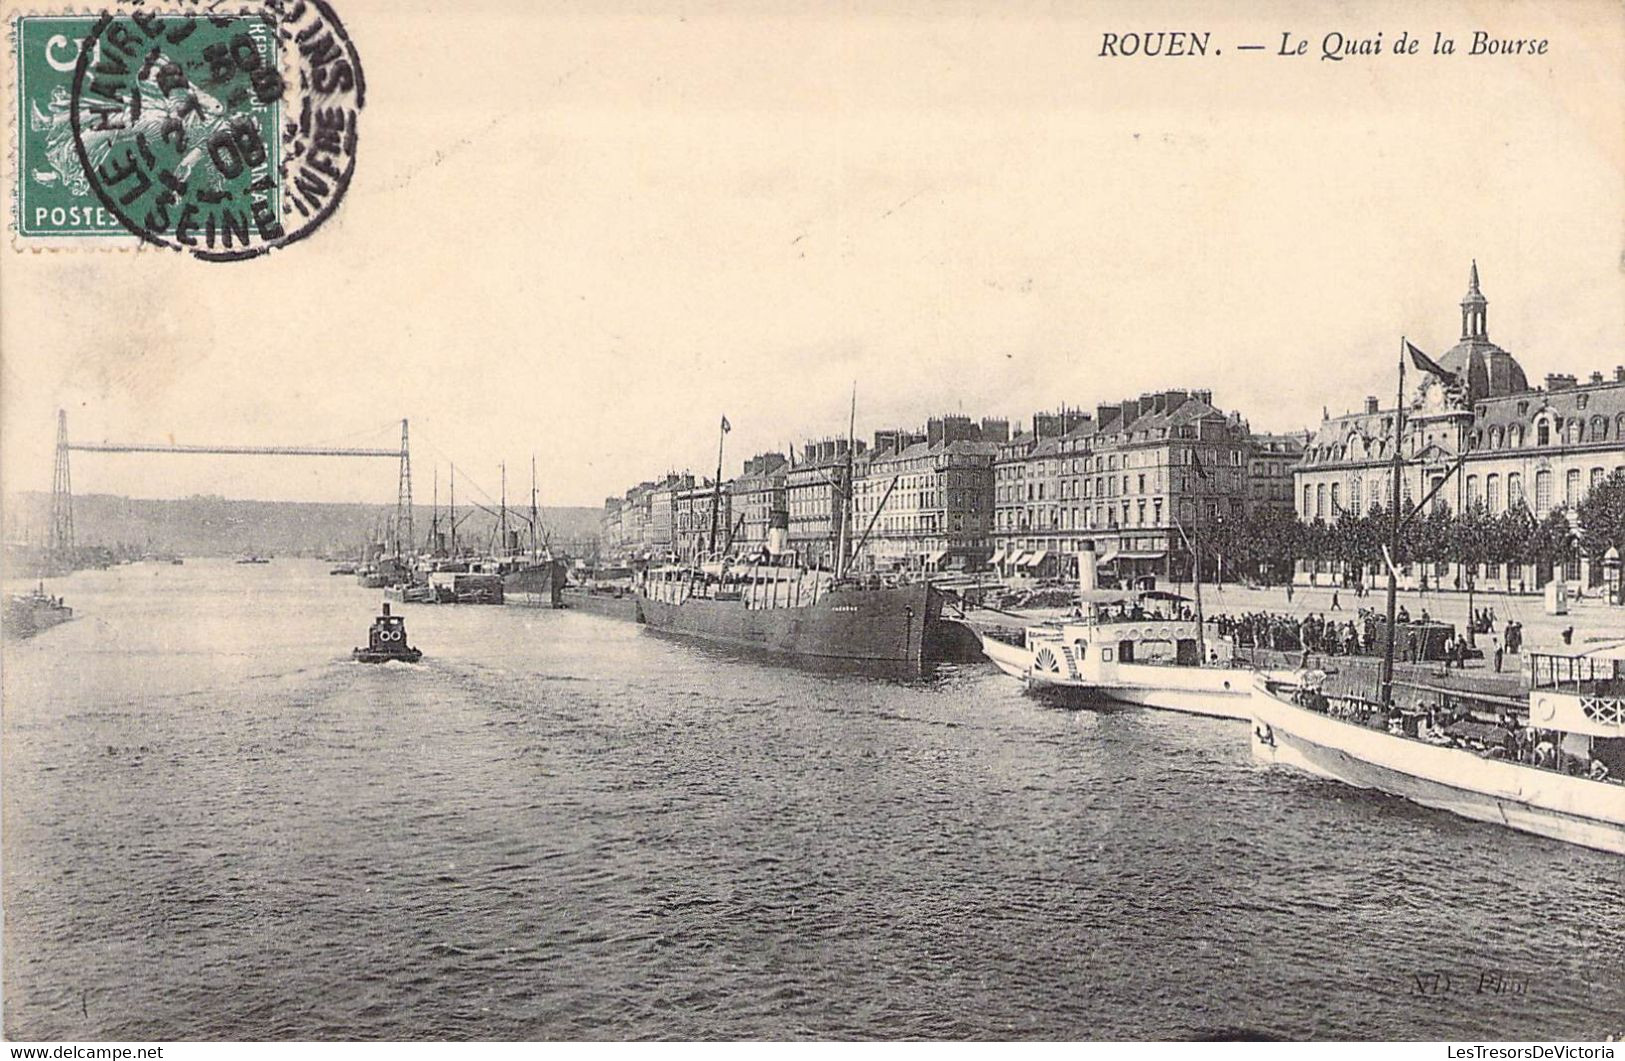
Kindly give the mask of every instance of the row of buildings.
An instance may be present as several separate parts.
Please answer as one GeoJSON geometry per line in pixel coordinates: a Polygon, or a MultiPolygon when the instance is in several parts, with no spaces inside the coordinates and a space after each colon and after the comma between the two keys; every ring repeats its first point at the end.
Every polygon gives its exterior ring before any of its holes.
{"type": "Polygon", "coordinates": [[[641,559],[749,553],[765,546],[775,522],[786,528],[788,544],[806,563],[832,568],[842,547],[864,570],[981,570],[1042,575],[1065,573],[1086,544],[1121,575],[1165,575],[1181,562],[1179,537],[1213,521],[1241,518],[1258,506],[1292,507],[1292,470],[1302,455],[1304,437],[1254,434],[1240,415],[1217,408],[1209,391],[1158,391],[1087,412],[1070,409],[1034,414],[1028,428],[1003,419],[945,415],[929,419],[922,430],[891,429],[875,432],[872,440],[808,440],[796,454],[761,453],[745,461],[738,475],[722,483],[681,472],[643,483],[605,502],[601,537],[610,552],[641,559]]]}
{"type": "MultiPolygon", "coordinates": [[[[775,524],[786,529],[789,545],[805,563],[831,566],[842,547],[865,569],[982,570],[1040,575],[1065,574],[1086,545],[1119,577],[1187,577],[1188,539],[1223,521],[1241,521],[1264,507],[1294,512],[1308,522],[1387,502],[1392,483],[1395,411],[1368,397],[1361,412],[1325,418],[1317,431],[1288,435],[1256,433],[1238,412],[1221,408],[1209,389],[1155,391],[1088,410],[1067,408],[1034,414],[1026,427],[999,418],[932,417],[921,431],[889,428],[866,440],[808,440],[797,453],[756,454],[723,484],[681,472],[641,484],[605,502],[602,537],[610,552],[634,558],[695,558],[711,552],[747,553],[764,547],[775,524]]],[[[1538,516],[1557,505],[1573,505],[1625,459],[1625,368],[1583,383],[1571,376],[1548,376],[1545,388],[1531,388],[1515,358],[1488,340],[1487,310],[1474,265],[1462,311],[1461,340],[1408,393],[1402,440],[1404,497],[1423,498],[1466,452],[1463,467],[1440,495],[1456,509],[1482,501],[1494,513],[1525,500],[1538,516]]]]}

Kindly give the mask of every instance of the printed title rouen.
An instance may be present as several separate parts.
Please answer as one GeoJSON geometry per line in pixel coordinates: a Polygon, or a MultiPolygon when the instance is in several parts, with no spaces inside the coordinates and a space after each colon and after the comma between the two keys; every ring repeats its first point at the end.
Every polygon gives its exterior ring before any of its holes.
{"type": "MultiPolygon", "coordinates": [[[[1359,35],[1333,30],[1314,38],[1283,30],[1277,45],[1243,42],[1232,46],[1236,53],[1264,53],[1279,57],[1306,57],[1314,54],[1322,61],[1336,62],[1354,58],[1379,55],[1412,56],[1426,54],[1445,56],[1458,54],[1456,38],[1435,30],[1424,46],[1425,35],[1401,31],[1397,37],[1385,38],[1385,34],[1359,35]],[[1319,45],[1312,51],[1312,40],[1319,45]]],[[[1168,31],[1118,32],[1104,31],[1098,58],[1200,58],[1223,55],[1224,49],[1212,41],[1212,32],[1168,31]]],[[[1549,54],[1549,38],[1497,38],[1484,30],[1473,30],[1459,53],[1471,57],[1522,55],[1539,56],[1549,54]]]]}

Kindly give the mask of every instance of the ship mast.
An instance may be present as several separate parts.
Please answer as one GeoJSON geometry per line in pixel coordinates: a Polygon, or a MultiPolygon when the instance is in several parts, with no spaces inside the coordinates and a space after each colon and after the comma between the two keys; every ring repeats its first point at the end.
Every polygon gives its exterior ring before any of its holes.
{"type": "Polygon", "coordinates": [[[455,499],[455,464],[449,464],[450,487],[449,508],[450,538],[450,554],[454,558],[458,555],[456,538],[457,526],[455,499]]]}
{"type": "Polygon", "coordinates": [[[718,455],[714,486],[707,553],[714,558],[715,554],[721,490],[721,480],[723,461],[723,448],[725,437],[729,430],[729,425],[725,414],[720,421],[718,455]]]}
{"type": "Polygon", "coordinates": [[[1385,551],[1388,570],[1388,582],[1386,598],[1386,633],[1380,686],[1381,700],[1385,708],[1391,709],[1393,700],[1393,681],[1396,631],[1397,577],[1397,565],[1401,524],[1400,514],[1403,465],[1404,386],[1406,342],[1402,336],[1398,369],[1398,390],[1396,400],[1390,530],[1389,541],[1385,551]]]}
{"type": "Polygon", "coordinates": [[[1194,593],[1195,612],[1198,629],[1198,639],[1199,666],[1207,663],[1207,651],[1205,643],[1205,620],[1203,608],[1201,570],[1200,530],[1203,520],[1202,501],[1199,497],[1193,528],[1192,550],[1193,555],[1194,593]]]}
{"type": "Polygon", "coordinates": [[[505,461],[499,465],[501,478],[500,513],[499,529],[500,536],[499,549],[496,555],[501,556],[507,555],[508,547],[508,524],[506,504],[506,474],[505,461]]]}
{"type": "Polygon", "coordinates": [[[849,528],[852,521],[852,505],[854,490],[853,474],[854,470],[856,381],[853,382],[849,414],[849,429],[844,488],[842,492],[836,544],[837,548],[833,576],[838,579],[845,577],[847,563],[846,551],[849,539],[849,528]]]}
{"type": "Polygon", "coordinates": [[[539,519],[535,456],[532,453],[531,462],[530,534],[531,541],[530,545],[531,559],[534,564],[538,558],[538,535],[539,519]]]}

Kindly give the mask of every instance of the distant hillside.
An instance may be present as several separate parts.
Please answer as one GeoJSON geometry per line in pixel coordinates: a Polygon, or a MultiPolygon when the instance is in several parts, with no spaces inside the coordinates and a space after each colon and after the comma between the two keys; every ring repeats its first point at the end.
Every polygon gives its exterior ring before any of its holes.
{"type": "MultiPolygon", "coordinates": [[[[135,499],[111,495],[87,495],[74,498],[75,538],[80,545],[130,545],[145,550],[195,556],[236,555],[248,552],[277,555],[353,554],[394,516],[394,507],[377,505],[231,500],[213,496],[197,496],[176,500],[135,499]]],[[[40,542],[48,522],[49,494],[26,492],[5,497],[4,540],[40,542]]],[[[600,510],[589,507],[543,508],[540,519],[551,540],[583,549],[598,534],[600,510]]],[[[458,541],[484,545],[489,540],[495,517],[479,510],[459,509],[458,541]]],[[[431,525],[432,509],[421,506],[414,508],[415,536],[423,542],[431,525]]],[[[510,527],[525,529],[524,511],[510,510],[510,527]]]]}

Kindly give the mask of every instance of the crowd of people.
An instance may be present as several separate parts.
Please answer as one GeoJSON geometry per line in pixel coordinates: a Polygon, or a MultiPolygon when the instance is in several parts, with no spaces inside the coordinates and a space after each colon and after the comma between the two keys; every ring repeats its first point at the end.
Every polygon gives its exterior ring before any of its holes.
{"type": "Polygon", "coordinates": [[[1378,614],[1372,609],[1361,609],[1357,616],[1341,621],[1313,613],[1303,616],[1266,612],[1251,612],[1239,616],[1219,615],[1212,620],[1220,636],[1230,639],[1237,647],[1270,649],[1281,651],[1306,651],[1329,655],[1367,655],[1380,650],[1378,614]]]}
{"type": "MultiPolygon", "coordinates": [[[[1383,615],[1374,608],[1360,608],[1355,616],[1343,619],[1316,613],[1297,615],[1260,611],[1237,615],[1221,614],[1210,619],[1218,634],[1242,649],[1255,648],[1333,656],[1363,656],[1383,653],[1383,615]]],[[[1457,634],[1452,627],[1441,636],[1426,608],[1414,618],[1403,604],[1396,611],[1396,656],[1403,661],[1439,660],[1448,668],[1465,669],[1467,659],[1480,658],[1480,651],[1474,644],[1471,634],[1494,634],[1495,613],[1486,609],[1473,615],[1469,633],[1457,634]]],[[[1492,648],[1496,671],[1500,670],[1505,654],[1518,654],[1522,645],[1522,625],[1508,620],[1502,637],[1492,648]]]]}

